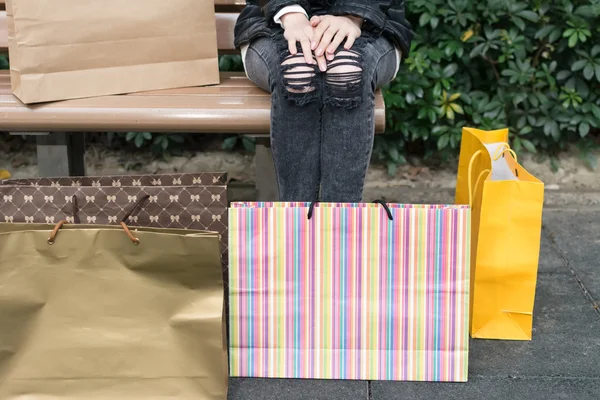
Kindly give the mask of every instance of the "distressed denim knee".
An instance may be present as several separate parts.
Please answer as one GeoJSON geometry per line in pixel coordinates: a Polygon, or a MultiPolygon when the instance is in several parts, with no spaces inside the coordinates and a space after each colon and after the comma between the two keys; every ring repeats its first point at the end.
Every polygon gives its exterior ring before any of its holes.
{"type": "Polygon", "coordinates": [[[320,94],[318,88],[318,70],[316,65],[307,64],[303,53],[299,53],[285,57],[281,64],[282,80],[282,85],[285,92],[285,97],[299,106],[305,105],[317,99],[320,94]]]}
{"type": "Polygon", "coordinates": [[[296,55],[287,54],[281,61],[281,84],[285,98],[299,106],[303,106],[320,99],[326,105],[347,109],[356,108],[361,102],[364,94],[363,87],[363,58],[360,51],[354,49],[346,50],[342,48],[336,52],[334,60],[328,62],[328,68],[326,72],[321,72],[316,64],[307,64],[303,53],[299,51],[296,55]]]}
{"type": "Polygon", "coordinates": [[[325,74],[325,91],[323,99],[324,104],[347,109],[351,109],[357,107],[361,102],[363,94],[363,79],[362,56],[357,50],[341,50],[336,53],[333,61],[329,62],[327,70],[325,74]]]}

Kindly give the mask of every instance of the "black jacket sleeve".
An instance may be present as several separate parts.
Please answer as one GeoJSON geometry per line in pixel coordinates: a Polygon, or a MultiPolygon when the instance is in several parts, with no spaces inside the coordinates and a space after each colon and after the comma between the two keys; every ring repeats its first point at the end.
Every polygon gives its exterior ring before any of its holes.
{"type": "Polygon", "coordinates": [[[264,14],[267,20],[267,23],[271,26],[276,26],[274,19],[275,15],[283,8],[287,6],[295,5],[299,5],[303,7],[307,12],[310,16],[310,5],[308,0],[270,0],[263,9],[264,14]]]}
{"type": "Polygon", "coordinates": [[[373,0],[336,0],[330,12],[333,15],[352,15],[362,18],[365,22],[363,29],[372,33],[385,36],[391,40],[395,45],[401,49],[404,59],[408,56],[412,39],[414,35],[411,29],[411,25],[406,18],[405,13],[405,0],[392,0],[388,2],[373,0]]]}

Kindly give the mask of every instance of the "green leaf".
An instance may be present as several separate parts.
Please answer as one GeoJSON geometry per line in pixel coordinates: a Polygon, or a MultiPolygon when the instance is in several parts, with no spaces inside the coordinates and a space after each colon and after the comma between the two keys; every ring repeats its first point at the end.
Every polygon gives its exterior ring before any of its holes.
{"type": "Polygon", "coordinates": [[[594,104],[592,106],[592,112],[595,117],[600,120],[600,107],[594,104]]]}
{"type": "Polygon", "coordinates": [[[522,129],[521,128],[520,134],[522,135],[526,135],[532,132],[533,129],[529,126],[527,126],[522,129]]]}
{"type": "Polygon", "coordinates": [[[144,139],[149,140],[153,139],[152,138],[152,133],[148,132],[143,132],[142,134],[144,139]]]}
{"type": "Polygon", "coordinates": [[[551,125],[551,134],[554,139],[558,142],[560,138],[560,132],[558,124],[555,122],[554,121],[551,125]]]}
{"type": "Polygon", "coordinates": [[[553,29],[555,29],[555,26],[553,25],[547,25],[537,31],[534,37],[537,39],[542,39],[548,36],[553,29]]]}
{"type": "Polygon", "coordinates": [[[430,120],[432,124],[436,122],[437,120],[437,115],[434,109],[433,108],[429,108],[428,113],[429,120],[430,120]]]}
{"type": "Polygon", "coordinates": [[[254,152],[255,150],[255,139],[254,141],[251,137],[245,136],[243,136],[242,139],[242,144],[245,149],[250,152],[254,152]]]}
{"type": "Polygon", "coordinates": [[[532,22],[537,22],[539,21],[539,17],[538,14],[532,11],[530,11],[524,10],[517,13],[516,15],[532,22]]]}
{"type": "Polygon", "coordinates": [[[461,93],[454,93],[449,97],[449,101],[452,102],[456,101],[457,100],[461,97],[461,93]]]}
{"type": "Polygon", "coordinates": [[[442,92],[442,86],[439,82],[435,84],[433,90],[433,96],[437,98],[441,96],[442,92]]]}
{"type": "Polygon", "coordinates": [[[522,145],[521,140],[519,137],[515,137],[513,140],[512,147],[513,150],[518,153],[519,152],[520,152],[522,145]]]}
{"type": "Polygon", "coordinates": [[[570,77],[571,76],[571,72],[567,70],[564,70],[557,73],[556,78],[561,81],[566,79],[570,77]]]}
{"type": "Polygon", "coordinates": [[[537,153],[535,146],[532,142],[526,139],[521,139],[521,143],[525,149],[529,152],[534,154],[537,153]]]}
{"type": "Polygon", "coordinates": [[[164,140],[161,140],[161,146],[163,150],[167,150],[168,146],[169,146],[169,142],[168,139],[167,139],[163,137],[160,138],[164,140]]]}
{"type": "Polygon", "coordinates": [[[135,138],[134,143],[137,148],[141,148],[144,143],[144,138],[143,134],[137,134],[135,138]]]}
{"type": "Polygon", "coordinates": [[[585,5],[581,6],[579,6],[573,13],[582,17],[588,17],[594,15],[594,11],[593,7],[585,5]]]}
{"type": "Polygon", "coordinates": [[[551,156],[550,159],[551,170],[554,172],[558,172],[558,171],[560,168],[560,163],[557,157],[555,156],[551,156]]]}
{"type": "Polygon", "coordinates": [[[439,17],[435,17],[435,16],[431,18],[430,24],[433,29],[436,29],[438,26],[440,21],[439,17]]]}
{"type": "Polygon", "coordinates": [[[587,136],[590,131],[590,126],[589,124],[584,122],[579,125],[579,133],[582,138],[586,136],[587,136]]]}
{"type": "Polygon", "coordinates": [[[521,31],[525,30],[526,25],[524,21],[520,18],[516,17],[512,17],[511,20],[521,31]]]}
{"type": "Polygon", "coordinates": [[[423,13],[420,18],[419,20],[419,24],[420,26],[424,26],[428,24],[429,23],[431,19],[431,15],[428,13],[423,13]]]}
{"type": "Polygon", "coordinates": [[[179,144],[183,144],[185,141],[184,137],[182,135],[176,134],[169,134],[168,139],[179,144]]]}
{"type": "Polygon", "coordinates": [[[395,176],[397,171],[397,164],[394,164],[396,163],[390,161],[390,162],[387,163],[387,171],[389,176],[395,176]]]}
{"type": "Polygon", "coordinates": [[[574,34],[570,36],[568,42],[569,47],[572,48],[576,46],[578,41],[578,39],[577,34],[574,34]]]}
{"type": "Polygon", "coordinates": [[[591,64],[587,64],[583,72],[584,77],[588,80],[591,80],[594,76],[595,71],[594,70],[594,66],[591,64]]]}
{"type": "Polygon", "coordinates": [[[398,147],[392,146],[388,148],[388,153],[391,159],[396,163],[399,161],[399,157],[400,155],[397,148],[398,147]]]}
{"type": "Polygon", "coordinates": [[[588,168],[593,171],[596,171],[598,166],[598,160],[596,156],[592,153],[587,151],[584,157],[584,161],[588,168]]]}
{"type": "Polygon", "coordinates": [[[438,150],[442,150],[448,146],[449,140],[449,136],[450,135],[446,134],[440,137],[439,138],[437,144],[438,150]]]}
{"type": "Polygon", "coordinates": [[[554,29],[550,34],[548,38],[548,40],[550,43],[554,43],[558,40],[559,40],[561,36],[561,31],[558,29],[554,29]]]}
{"type": "Polygon", "coordinates": [[[464,114],[464,112],[463,107],[456,103],[453,103],[449,105],[453,110],[455,112],[459,114],[464,114]]]}
{"type": "Polygon", "coordinates": [[[588,63],[588,60],[578,60],[571,65],[571,70],[575,72],[576,71],[582,70],[588,63]]]}
{"type": "Polygon", "coordinates": [[[227,138],[223,141],[222,148],[224,150],[229,150],[233,149],[236,146],[238,139],[237,135],[232,137],[227,138]]]}
{"type": "Polygon", "coordinates": [[[219,69],[222,71],[227,71],[231,70],[232,64],[231,58],[227,56],[221,56],[219,62],[219,69]]]}
{"type": "Polygon", "coordinates": [[[454,63],[452,63],[445,67],[443,71],[443,75],[446,77],[450,77],[454,75],[457,71],[458,69],[458,65],[454,63]]]}
{"type": "Polygon", "coordinates": [[[600,82],[600,64],[596,64],[595,67],[595,72],[597,81],[600,82]]]}
{"type": "Polygon", "coordinates": [[[131,141],[137,136],[137,132],[127,132],[126,137],[126,141],[131,141]]]}

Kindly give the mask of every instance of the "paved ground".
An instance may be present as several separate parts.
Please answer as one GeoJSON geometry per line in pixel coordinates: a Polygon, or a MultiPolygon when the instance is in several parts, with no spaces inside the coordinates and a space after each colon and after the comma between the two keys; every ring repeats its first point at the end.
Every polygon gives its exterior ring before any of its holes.
{"type": "MultiPolygon", "coordinates": [[[[544,224],[534,321],[533,342],[475,341],[471,342],[469,383],[463,384],[385,382],[231,379],[229,399],[259,400],[337,400],[370,399],[377,400],[453,400],[508,400],[512,399],[543,400],[565,399],[574,400],[600,400],[600,310],[598,306],[600,299],[600,208],[593,206],[558,206],[560,202],[549,199],[550,204],[544,211],[544,224]]],[[[441,194],[440,201],[452,201],[447,195],[441,194]]]]}

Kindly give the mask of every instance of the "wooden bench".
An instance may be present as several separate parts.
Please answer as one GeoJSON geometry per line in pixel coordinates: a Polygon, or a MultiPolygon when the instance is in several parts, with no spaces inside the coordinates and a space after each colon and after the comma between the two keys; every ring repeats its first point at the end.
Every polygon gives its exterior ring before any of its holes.
{"type": "MultiPolygon", "coordinates": [[[[257,137],[256,158],[256,186],[258,200],[277,200],[277,194],[274,171],[268,138],[270,121],[270,95],[258,88],[247,79],[243,73],[221,73],[221,84],[216,86],[188,88],[64,101],[31,106],[25,106],[11,94],[9,71],[0,71],[0,132],[37,135],[39,176],[68,176],[85,175],[85,145],[82,132],[177,132],[227,134],[247,134],[257,137]]],[[[245,0],[216,0],[218,49],[221,53],[233,53],[233,30],[240,9],[245,4],[245,0]]],[[[376,129],[379,134],[385,128],[385,110],[382,94],[378,93],[376,99],[376,129]]],[[[0,48],[6,50],[7,44],[6,11],[0,11],[0,48]]]]}

